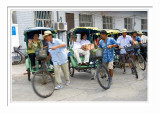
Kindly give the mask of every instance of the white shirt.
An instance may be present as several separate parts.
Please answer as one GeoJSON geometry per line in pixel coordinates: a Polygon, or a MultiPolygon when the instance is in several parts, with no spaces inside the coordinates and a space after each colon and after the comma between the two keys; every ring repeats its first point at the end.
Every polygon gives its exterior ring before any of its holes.
{"type": "Polygon", "coordinates": [[[88,44],[90,44],[90,41],[88,40],[81,40],[81,42],[80,42],[82,46],[88,44]]]}
{"type": "Polygon", "coordinates": [[[126,54],[126,52],[124,48],[125,46],[130,45],[130,44],[132,41],[132,40],[131,36],[127,35],[126,35],[125,39],[123,36],[124,35],[120,36],[119,36],[117,40],[117,43],[123,48],[120,50],[120,54],[126,54]]]}
{"type": "Polygon", "coordinates": [[[142,34],[141,39],[143,42],[143,43],[147,43],[148,39],[148,37],[144,35],[143,36],[142,34]]]}
{"type": "Polygon", "coordinates": [[[74,50],[82,48],[81,47],[81,43],[76,41],[77,42],[73,42],[72,46],[73,48],[72,49],[74,50]]]}

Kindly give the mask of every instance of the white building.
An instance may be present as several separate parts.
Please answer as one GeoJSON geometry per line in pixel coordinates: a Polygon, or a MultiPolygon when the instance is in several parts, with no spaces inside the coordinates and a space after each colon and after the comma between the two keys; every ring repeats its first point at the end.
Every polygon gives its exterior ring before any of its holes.
{"type": "MultiPolygon", "coordinates": [[[[24,41],[24,37],[23,33],[25,29],[32,27],[50,27],[55,28],[55,24],[57,21],[66,22],[67,22],[68,28],[68,30],[75,27],[84,27],[86,26],[97,27],[101,29],[117,29],[121,30],[124,28],[128,29],[128,31],[139,30],[147,30],[147,12],[145,11],[13,11],[12,14],[12,26],[17,26],[16,29],[17,34],[14,36],[19,37],[12,40],[12,46],[15,46],[22,45],[22,48],[26,48],[26,45],[24,41]],[[59,19],[56,18],[59,17],[59,19]]],[[[63,35],[64,39],[66,39],[66,31],[63,35]]]]}

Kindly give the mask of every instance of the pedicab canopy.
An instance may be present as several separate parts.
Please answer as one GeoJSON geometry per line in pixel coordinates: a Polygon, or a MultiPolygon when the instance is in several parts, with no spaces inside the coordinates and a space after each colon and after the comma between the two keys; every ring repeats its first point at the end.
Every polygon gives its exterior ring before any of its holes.
{"type": "Polygon", "coordinates": [[[120,30],[116,29],[103,29],[106,30],[108,34],[116,34],[120,33],[120,30]]]}
{"type": "Polygon", "coordinates": [[[96,27],[77,27],[73,29],[73,33],[77,34],[86,33],[88,34],[89,32],[89,34],[98,33],[100,32],[100,29],[96,27]]]}
{"type": "Polygon", "coordinates": [[[35,34],[35,33],[44,35],[44,31],[47,31],[48,30],[52,32],[54,37],[55,37],[54,34],[56,34],[56,30],[51,28],[43,27],[36,27],[32,28],[29,28],[24,30],[24,37],[25,35],[24,39],[24,43],[25,41],[28,49],[28,39],[33,39],[33,34],[35,34]]]}
{"type": "MultiPolygon", "coordinates": [[[[107,34],[107,36],[114,34],[119,34],[120,32],[120,30],[116,29],[104,29],[102,30],[106,30],[107,34]]],[[[96,33],[96,35],[100,35],[100,33],[96,33]]]]}
{"type": "MultiPolygon", "coordinates": [[[[35,33],[44,35],[44,31],[50,30],[48,31],[50,31],[54,34],[56,34],[56,30],[51,28],[43,27],[35,27],[33,28],[29,28],[24,30],[24,33],[25,39],[29,39],[33,39],[33,34],[35,33]]],[[[23,40],[25,41],[27,40],[23,40]]]]}

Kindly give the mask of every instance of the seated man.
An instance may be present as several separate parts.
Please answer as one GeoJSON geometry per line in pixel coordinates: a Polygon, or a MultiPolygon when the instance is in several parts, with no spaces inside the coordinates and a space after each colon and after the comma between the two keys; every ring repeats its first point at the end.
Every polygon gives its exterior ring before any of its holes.
{"type": "Polygon", "coordinates": [[[73,43],[74,57],[76,58],[79,65],[79,66],[83,65],[88,66],[89,59],[90,53],[88,44],[90,44],[90,42],[91,41],[87,40],[87,36],[86,33],[83,37],[83,41],[82,39],[80,43],[76,41],[76,38],[73,43]],[[80,58],[79,54],[83,54],[85,58],[83,64],[80,58]]]}

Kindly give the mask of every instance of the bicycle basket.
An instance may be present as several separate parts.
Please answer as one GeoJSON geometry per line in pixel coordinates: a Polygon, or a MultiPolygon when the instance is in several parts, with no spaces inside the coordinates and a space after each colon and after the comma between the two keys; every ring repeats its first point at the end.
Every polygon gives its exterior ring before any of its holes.
{"type": "Polygon", "coordinates": [[[44,48],[44,50],[39,50],[38,48],[35,52],[36,58],[38,60],[45,60],[47,57],[47,52],[44,48]]]}
{"type": "Polygon", "coordinates": [[[140,47],[140,45],[134,45],[134,49],[139,49],[140,47]]]}
{"type": "Polygon", "coordinates": [[[143,43],[141,46],[144,48],[148,47],[147,46],[147,43],[143,43]]]}
{"type": "Polygon", "coordinates": [[[126,46],[128,47],[124,47],[126,52],[130,52],[134,51],[134,47],[132,46],[126,46]]]}
{"type": "Polygon", "coordinates": [[[103,49],[99,48],[94,52],[92,52],[93,58],[97,59],[101,59],[103,56],[103,49]]]}

